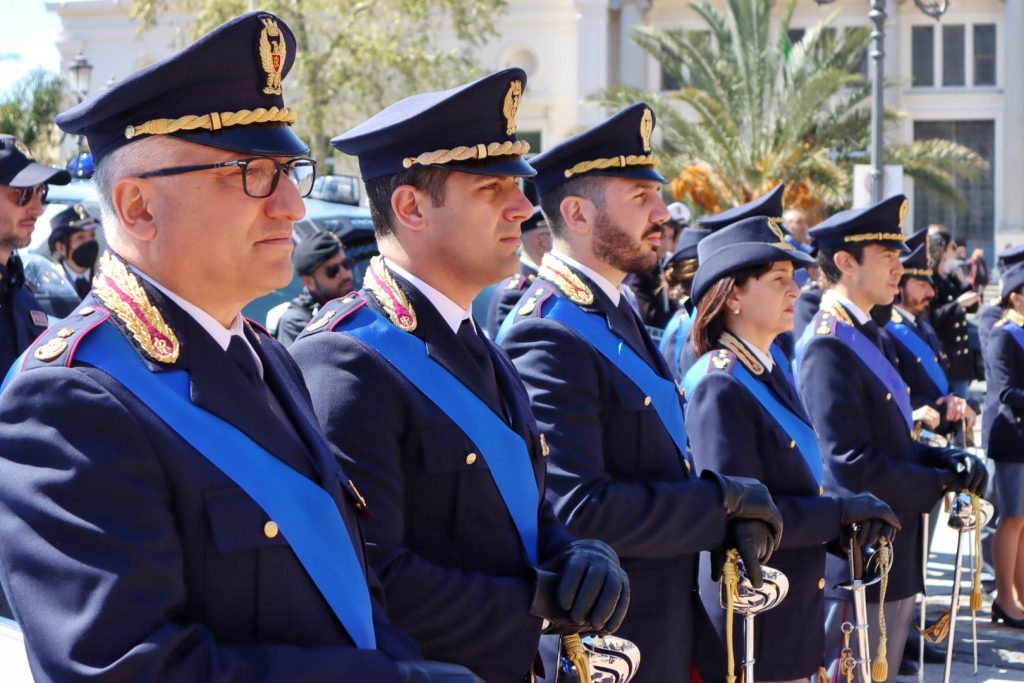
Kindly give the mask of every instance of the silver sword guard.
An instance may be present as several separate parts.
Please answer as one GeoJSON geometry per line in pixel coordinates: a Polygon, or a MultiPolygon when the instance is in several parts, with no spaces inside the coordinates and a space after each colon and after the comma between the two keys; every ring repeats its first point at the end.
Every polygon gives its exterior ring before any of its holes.
{"type": "Polygon", "coordinates": [[[951,528],[962,533],[985,527],[994,514],[994,507],[992,503],[984,499],[980,499],[980,513],[977,519],[974,513],[970,494],[960,491],[953,499],[947,524],[951,528]]]}
{"type": "MultiPolygon", "coordinates": [[[[743,562],[740,559],[737,563],[740,579],[738,587],[738,596],[734,601],[733,611],[743,617],[756,615],[774,608],[786,597],[789,589],[789,581],[783,572],[764,565],[761,566],[763,583],[761,588],[754,588],[745,569],[743,562]]],[[[723,609],[727,608],[724,583],[720,595],[720,603],[723,609]]]]}

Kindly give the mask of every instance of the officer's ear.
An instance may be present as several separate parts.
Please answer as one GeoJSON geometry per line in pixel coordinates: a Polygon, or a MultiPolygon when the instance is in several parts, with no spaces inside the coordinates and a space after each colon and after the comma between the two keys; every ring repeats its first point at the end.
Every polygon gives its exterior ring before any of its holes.
{"type": "Polygon", "coordinates": [[[124,177],[115,182],[112,194],[112,201],[120,223],[124,230],[137,239],[148,241],[156,235],[156,225],[149,207],[149,199],[145,180],[133,177],[124,177]]]}
{"type": "Polygon", "coordinates": [[[835,252],[832,258],[834,263],[840,272],[845,275],[853,275],[859,267],[860,263],[854,255],[847,251],[842,250],[835,252]]]}
{"type": "Polygon", "coordinates": [[[569,195],[562,200],[559,207],[563,224],[570,232],[585,234],[592,232],[597,214],[596,207],[593,202],[583,196],[569,195]]]}
{"type": "Polygon", "coordinates": [[[426,224],[425,207],[433,207],[434,202],[429,194],[421,189],[407,184],[398,186],[391,194],[391,209],[397,225],[401,225],[415,231],[422,230],[426,224]]]}

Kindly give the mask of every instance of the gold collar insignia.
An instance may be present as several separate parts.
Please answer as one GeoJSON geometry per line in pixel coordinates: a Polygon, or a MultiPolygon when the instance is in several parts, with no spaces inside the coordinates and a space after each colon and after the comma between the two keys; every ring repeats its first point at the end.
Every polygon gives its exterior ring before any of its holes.
{"type": "Polygon", "coordinates": [[[591,305],[594,301],[593,292],[571,268],[550,253],[544,255],[538,275],[552,282],[573,302],[580,305],[591,305]]]}
{"type": "Polygon", "coordinates": [[[286,62],[287,50],[286,40],[278,24],[273,18],[262,16],[261,20],[264,26],[260,33],[258,47],[262,68],[266,75],[266,85],[261,92],[268,95],[282,95],[282,86],[283,70],[286,62]]]}
{"type": "Polygon", "coordinates": [[[852,326],[854,326],[853,320],[842,304],[829,292],[825,292],[822,297],[821,309],[829,313],[840,321],[852,326]]]}
{"type": "Polygon", "coordinates": [[[404,331],[411,332],[416,329],[418,322],[415,312],[405,293],[394,279],[385,264],[382,256],[374,256],[371,262],[364,279],[365,285],[375,296],[380,303],[390,321],[404,331]]]}
{"type": "Polygon", "coordinates": [[[503,103],[503,114],[506,120],[506,134],[510,136],[515,134],[517,130],[517,113],[520,105],[522,93],[522,83],[519,79],[511,81],[503,103]]]}
{"type": "Polygon", "coordinates": [[[758,377],[765,372],[765,368],[753,353],[747,347],[742,341],[727,331],[724,331],[720,337],[719,342],[728,349],[733,352],[736,356],[751,373],[758,377]]]}
{"type": "Polygon", "coordinates": [[[1021,327],[1024,327],[1024,315],[1022,315],[1013,309],[1007,309],[1003,315],[1002,320],[1013,323],[1021,327]]]}
{"type": "Polygon", "coordinates": [[[117,317],[127,328],[148,357],[157,362],[169,364],[176,362],[180,353],[180,344],[174,332],[166,322],[159,310],[152,303],[135,275],[129,271],[123,262],[107,252],[100,258],[100,271],[94,282],[93,292],[117,317]]]}
{"type": "Polygon", "coordinates": [[[890,320],[895,324],[901,324],[905,321],[903,317],[894,307],[891,312],[891,316],[890,320]]]}

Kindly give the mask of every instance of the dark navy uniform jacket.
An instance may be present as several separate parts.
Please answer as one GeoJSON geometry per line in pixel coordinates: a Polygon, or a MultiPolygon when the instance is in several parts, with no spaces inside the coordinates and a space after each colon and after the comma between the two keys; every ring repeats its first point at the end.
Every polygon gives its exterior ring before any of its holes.
{"type": "Polygon", "coordinates": [[[16,359],[48,326],[46,315],[25,279],[21,258],[15,252],[5,266],[0,266],[0,371],[6,373],[16,359]]]}
{"type": "MultiPolygon", "coordinates": [[[[365,521],[369,558],[385,585],[388,613],[393,622],[417,640],[426,657],[463,664],[491,683],[522,681],[534,665],[543,621],[529,614],[535,579],[516,529],[478,446],[443,412],[376,351],[350,335],[330,329],[363,302],[357,294],[327,303],[301,337],[290,348],[309,386],[316,412],[327,436],[372,507],[374,515],[365,521]],[[328,315],[332,324],[317,328],[317,322],[328,315]]],[[[471,356],[430,301],[412,285],[395,275],[419,321],[413,333],[426,342],[429,355],[479,395],[483,391],[471,356]]],[[[488,340],[503,403],[496,410],[511,417],[511,426],[528,445],[541,492],[545,478],[543,448],[523,385],[507,357],[488,340]]],[[[572,540],[541,495],[539,513],[540,563],[551,558],[572,540]]],[[[374,309],[381,310],[373,293],[365,289],[361,293],[374,309]]]]}
{"type": "MultiPolygon", "coordinates": [[[[628,613],[617,634],[637,643],[643,660],[634,683],[689,682],[696,623],[707,623],[695,591],[698,552],[718,546],[724,538],[726,520],[718,484],[697,479],[642,390],[584,339],[563,323],[544,317],[544,306],[555,285],[539,276],[523,298],[525,312],[531,297],[539,296],[532,311],[518,316],[502,343],[526,384],[534,412],[548,442],[548,496],[570,531],[581,537],[601,539],[615,548],[630,579],[631,599],[628,613]]],[[[595,301],[582,309],[605,317],[612,330],[623,337],[663,378],[673,379],[669,369],[635,313],[613,305],[601,289],[581,275],[593,293],[595,301]]]]}
{"type": "Polygon", "coordinates": [[[520,261],[519,272],[507,278],[497,285],[488,310],[487,321],[487,334],[490,339],[495,339],[499,328],[507,315],[536,277],[538,269],[534,266],[520,261]]]}
{"type": "MultiPolygon", "coordinates": [[[[754,377],[765,384],[787,408],[810,424],[799,397],[777,366],[769,371],[746,350],[746,359],[728,350],[729,363],[719,366],[714,363],[688,399],[686,416],[693,459],[698,469],[758,479],[766,485],[781,512],[785,528],[780,547],[770,560],[770,566],[783,572],[789,580],[789,592],[780,605],[757,617],[755,655],[759,680],[792,680],[812,676],[822,664],[826,543],[840,535],[841,502],[835,497],[820,494],[819,486],[807,462],[790,437],[747,388],[732,375],[735,363],[743,362],[754,377]]],[[[720,638],[721,671],[725,671],[725,612],[720,606],[720,583],[711,581],[708,555],[703,556],[700,576],[701,598],[720,638]]],[[[735,643],[742,643],[742,619],[735,619],[735,643]]]]}
{"type": "Polygon", "coordinates": [[[993,327],[986,356],[986,379],[988,384],[985,407],[983,414],[983,429],[987,437],[988,456],[996,461],[1020,463],[1024,461],[1024,365],[1024,350],[1006,329],[1002,322],[993,327]]]}
{"type": "Polygon", "coordinates": [[[974,378],[975,370],[974,360],[970,349],[966,313],[977,309],[977,304],[966,311],[956,300],[960,295],[971,290],[969,286],[962,283],[952,274],[944,276],[935,273],[934,278],[936,294],[929,312],[929,319],[941,342],[947,358],[949,381],[969,381],[974,378]]]}
{"type": "MultiPolygon", "coordinates": [[[[820,310],[811,323],[815,331],[807,344],[800,363],[800,393],[817,432],[825,464],[825,493],[843,496],[869,491],[888,503],[898,517],[902,527],[894,538],[894,558],[886,599],[896,600],[911,596],[922,590],[920,514],[930,511],[943,492],[938,471],[921,462],[929,447],[914,441],[901,413],[886,387],[845,343],[830,333],[836,316],[823,325],[824,310],[820,310]]],[[[848,565],[829,554],[827,580],[830,597],[849,599],[849,591],[831,591],[833,585],[850,579],[848,565]]],[[[851,313],[837,304],[842,316],[851,320],[856,328],[882,348],[881,335],[875,323],[860,324],[851,313]]],[[[869,590],[869,601],[878,602],[877,585],[869,590]]]]}
{"type": "MultiPolygon", "coordinates": [[[[924,368],[915,354],[907,347],[902,344],[898,336],[885,331],[897,359],[900,375],[911,391],[911,405],[915,410],[923,406],[930,406],[940,412],[941,420],[939,427],[933,431],[942,434],[946,433],[951,427],[945,417],[945,407],[937,404],[938,399],[943,396],[924,368]]],[[[894,318],[906,326],[932,349],[937,360],[945,371],[945,356],[942,350],[941,343],[926,318],[918,317],[914,322],[898,311],[894,311],[894,318]]]]}
{"type": "Polygon", "coordinates": [[[1003,306],[997,304],[984,307],[978,315],[977,322],[979,336],[980,346],[983,357],[987,354],[988,343],[994,326],[1004,314],[1005,310],[1003,306]]]}
{"type": "MultiPolygon", "coordinates": [[[[206,682],[399,681],[392,659],[421,659],[413,641],[389,624],[379,603],[380,587],[370,575],[378,650],[357,649],[281,534],[266,536],[267,515],[243,490],[161,421],[159,406],[146,405],[110,376],[73,358],[76,343],[97,325],[116,325],[137,348],[138,343],[92,294],[32,348],[58,350],[63,339],[68,349],[45,363],[29,353],[25,367],[0,398],[0,579],[24,632],[33,673],[37,681],[202,681],[206,682]]],[[[336,500],[363,560],[355,496],[317,426],[307,392],[288,352],[262,330],[247,329],[247,337],[263,364],[265,381],[292,423],[290,429],[254,390],[242,370],[193,318],[145,281],[143,289],[180,341],[180,358],[170,366],[146,360],[153,373],[176,368],[190,373],[192,401],[232,424],[291,467],[320,483],[336,500]]]]}

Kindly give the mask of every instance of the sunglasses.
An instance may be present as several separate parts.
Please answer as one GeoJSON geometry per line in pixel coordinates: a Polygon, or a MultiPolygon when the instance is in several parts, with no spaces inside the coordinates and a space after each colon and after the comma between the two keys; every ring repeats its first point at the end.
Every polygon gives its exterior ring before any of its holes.
{"type": "Polygon", "coordinates": [[[341,263],[329,266],[324,269],[324,276],[328,279],[333,279],[338,276],[342,268],[351,271],[354,266],[354,261],[350,258],[344,258],[341,263]]]}
{"type": "Polygon", "coordinates": [[[22,188],[17,188],[17,206],[25,206],[31,201],[34,194],[38,192],[41,202],[45,203],[49,188],[48,184],[43,184],[22,188]]]}

